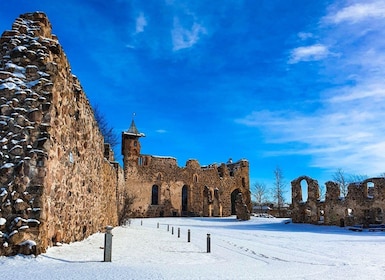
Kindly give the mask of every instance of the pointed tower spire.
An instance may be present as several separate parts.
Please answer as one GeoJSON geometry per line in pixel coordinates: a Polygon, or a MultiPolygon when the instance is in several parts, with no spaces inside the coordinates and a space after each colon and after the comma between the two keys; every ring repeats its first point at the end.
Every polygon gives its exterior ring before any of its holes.
{"type": "Polygon", "coordinates": [[[125,132],[123,133],[131,136],[140,137],[145,137],[145,134],[140,132],[139,131],[137,128],[135,123],[134,120],[135,113],[134,113],[132,121],[130,126],[128,130],[125,132]]]}

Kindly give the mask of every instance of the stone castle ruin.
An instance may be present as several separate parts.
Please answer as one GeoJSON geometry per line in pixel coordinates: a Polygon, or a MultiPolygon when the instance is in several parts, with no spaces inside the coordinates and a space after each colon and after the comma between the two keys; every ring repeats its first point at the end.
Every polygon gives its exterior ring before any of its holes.
{"type": "Polygon", "coordinates": [[[106,145],[96,123],[92,108],[77,78],[71,72],[71,68],[57,38],[51,31],[51,25],[44,13],[37,12],[22,15],[12,24],[12,29],[4,32],[0,39],[0,189],[0,255],[29,254],[40,254],[49,247],[61,242],[67,243],[81,240],[96,232],[101,231],[108,225],[116,226],[125,217],[196,216],[228,216],[236,213],[239,219],[247,219],[250,208],[249,173],[248,161],[244,160],[220,165],[200,166],[196,160],[189,160],[183,168],[178,167],[175,158],[140,154],[139,138],[145,135],[138,131],[133,121],[128,131],[122,133],[122,153],[124,157],[124,169],[115,161],[111,149],[106,145]]]}
{"type": "Polygon", "coordinates": [[[317,181],[307,176],[301,176],[291,182],[292,190],[292,221],[296,223],[305,223],[346,226],[361,225],[368,228],[371,225],[382,224],[385,222],[383,212],[385,209],[385,178],[372,178],[359,182],[349,184],[347,197],[340,197],[340,188],[338,184],[332,181],[326,182],[326,191],[325,200],[320,201],[320,189],[317,181]],[[306,182],[308,195],[307,200],[303,199],[301,182],[306,182]]]}
{"type": "Polygon", "coordinates": [[[141,154],[139,138],[145,135],[139,132],[133,121],[128,131],[122,133],[122,152],[124,159],[124,173],[127,192],[135,198],[132,206],[133,216],[140,217],[183,216],[229,216],[237,213],[238,218],[244,220],[249,219],[248,214],[251,206],[249,186],[249,165],[247,160],[241,160],[235,163],[230,162],[226,164],[202,166],[195,160],[188,160],[185,167],[178,167],[176,159],[171,157],[161,157],[141,154]]]}

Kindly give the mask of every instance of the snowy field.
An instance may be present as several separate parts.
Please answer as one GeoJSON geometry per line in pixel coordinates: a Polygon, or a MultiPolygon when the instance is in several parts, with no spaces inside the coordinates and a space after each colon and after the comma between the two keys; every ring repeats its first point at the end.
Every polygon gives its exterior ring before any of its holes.
{"type": "Polygon", "coordinates": [[[47,253],[34,257],[30,256],[0,257],[2,275],[9,279],[313,279],[385,279],[385,232],[353,232],[345,228],[286,223],[289,220],[260,218],[252,217],[251,221],[241,222],[232,217],[227,218],[178,218],[136,219],[131,221],[131,226],[113,228],[112,262],[103,262],[104,233],[98,233],[81,242],[50,248],[47,253]],[[211,236],[211,253],[207,253],[207,233],[211,236]],[[191,242],[187,243],[187,232],[189,228],[191,233],[191,242]],[[180,236],[178,239],[178,228],[180,228],[180,236]]]}

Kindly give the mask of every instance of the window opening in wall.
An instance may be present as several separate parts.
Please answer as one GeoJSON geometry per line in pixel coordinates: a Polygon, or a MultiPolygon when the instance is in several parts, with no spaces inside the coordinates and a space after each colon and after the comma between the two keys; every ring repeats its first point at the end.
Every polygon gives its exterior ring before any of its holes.
{"type": "Polygon", "coordinates": [[[324,210],[322,209],[320,210],[319,211],[319,224],[323,224],[324,222],[324,210]]]}
{"type": "Polygon", "coordinates": [[[300,182],[302,195],[302,202],[307,202],[308,200],[308,184],[306,180],[305,179],[300,182]]]}
{"type": "Polygon", "coordinates": [[[138,165],[141,166],[143,165],[143,159],[144,158],[140,157],[138,159],[138,165]]]}
{"type": "Polygon", "coordinates": [[[159,203],[159,187],[157,185],[153,185],[152,188],[152,193],[151,204],[154,205],[158,205],[159,203]]]}
{"type": "Polygon", "coordinates": [[[350,217],[354,217],[354,213],[353,209],[349,208],[347,210],[347,216],[350,217]]]}
{"type": "Polygon", "coordinates": [[[368,182],[367,185],[367,197],[371,199],[375,198],[374,197],[374,183],[372,182],[368,182]]]}
{"type": "Polygon", "coordinates": [[[133,141],[135,142],[133,143],[135,148],[137,145],[137,141],[133,141]]]}
{"type": "Polygon", "coordinates": [[[231,215],[236,215],[236,203],[235,203],[237,196],[240,192],[239,189],[234,190],[231,194],[231,215]]]}
{"type": "Polygon", "coordinates": [[[193,179],[196,184],[198,181],[198,177],[195,173],[194,175],[194,179],[193,179]]]}
{"type": "Polygon", "coordinates": [[[182,215],[187,215],[188,207],[188,186],[186,185],[185,184],[182,188],[182,215]],[[183,213],[184,212],[186,213],[183,213]]]}

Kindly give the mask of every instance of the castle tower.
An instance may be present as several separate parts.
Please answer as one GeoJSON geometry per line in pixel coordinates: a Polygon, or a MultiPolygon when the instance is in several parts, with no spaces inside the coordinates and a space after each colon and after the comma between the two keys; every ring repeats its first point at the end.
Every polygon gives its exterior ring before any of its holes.
{"type": "Polygon", "coordinates": [[[141,148],[139,140],[140,137],[145,137],[144,133],[139,132],[135,124],[134,120],[132,120],[130,127],[128,130],[122,133],[122,151],[124,166],[124,170],[126,171],[128,166],[133,166],[138,164],[138,158],[140,154],[140,150],[141,148]]]}

